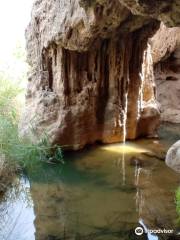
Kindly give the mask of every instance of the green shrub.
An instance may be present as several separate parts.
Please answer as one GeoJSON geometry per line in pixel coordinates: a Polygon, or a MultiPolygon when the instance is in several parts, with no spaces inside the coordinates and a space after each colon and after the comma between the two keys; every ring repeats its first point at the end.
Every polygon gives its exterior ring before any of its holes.
{"type": "Polygon", "coordinates": [[[178,216],[178,222],[180,225],[180,186],[176,192],[176,208],[178,216]]]}
{"type": "Polygon", "coordinates": [[[176,197],[177,209],[178,214],[180,215],[180,188],[179,188],[176,193],[176,197]]]}
{"type": "Polygon", "coordinates": [[[31,143],[28,139],[23,139],[19,137],[18,130],[18,125],[20,113],[24,103],[24,91],[26,84],[26,74],[28,69],[28,65],[25,61],[25,51],[23,47],[19,43],[11,57],[7,62],[2,59],[0,61],[0,194],[5,192],[7,188],[11,185],[13,179],[17,171],[27,170],[33,172],[37,166],[41,167],[40,163],[45,162],[59,162],[63,163],[63,158],[60,146],[52,146],[48,140],[48,138],[45,134],[36,144],[31,143]]]}
{"type": "Polygon", "coordinates": [[[44,134],[37,144],[33,144],[27,139],[21,139],[18,134],[18,121],[19,119],[17,99],[18,95],[21,93],[21,89],[17,88],[18,84],[10,81],[6,78],[0,75],[0,154],[5,155],[11,166],[16,166],[16,168],[22,168],[33,167],[39,162],[45,161],[48,162],[63,162],[62,152],[60,146],[52,146],[48,140],[48,137],[44,134]]]}

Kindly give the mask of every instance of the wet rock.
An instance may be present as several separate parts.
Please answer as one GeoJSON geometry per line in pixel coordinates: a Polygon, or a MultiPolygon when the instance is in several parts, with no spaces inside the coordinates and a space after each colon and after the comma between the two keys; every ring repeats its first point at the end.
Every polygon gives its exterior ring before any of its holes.
{"type": "Polygon", "coordinates": [[[138,127],[137,131],[139,136],[144,137],[153,138],[157,138],[157,131],[156,131],[159,125],[159,109],[157,101],[156,102],[155,99],[152,102],[150,99],[150,101],[143,103],[143,106],[141,111],[141,115],[139,120],[138,127]],[[147,134],[148,131],[148,136],[147,134]],[[151,124],[152,123],[154,124],[151,124]]]}
{"type": "Polygon", "coordinates": [[[174,170],[179,173],[180,173],[180,140],[178,141],[173,145],[171,147],[168,151],[166,156],[166,160],[165,160],[167,165],[174,170]]]}

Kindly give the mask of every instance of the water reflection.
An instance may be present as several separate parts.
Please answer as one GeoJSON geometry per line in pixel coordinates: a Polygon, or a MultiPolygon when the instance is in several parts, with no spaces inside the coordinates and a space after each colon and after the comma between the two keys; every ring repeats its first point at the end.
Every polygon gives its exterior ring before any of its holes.
{"type": "Polygon", "coordinates": [[[1,204],[0,205],[0,239],[3,240],[34,240],[35,238],[34,234],[35,232],[35,228],[33,222],[35,218],[35,215],[33,209],[33,202],[31,198],[29,190],[30,190],[30,186],[28,181],[27,178],[23,177],[22,176],[21,180],[17,179],[16,180],[13,187],[6,194],[2,200],[1,204]]]}
{"type": "Polygon", "coordinates": [[[122,173],[114,162],[117,162],[119,158],[119,152],[106,151],[102,148],[98,148],[90,151],[79,153],[73,160],[73,162],[69,162],[64,166],[58,179],[55,183],[51,177],[49,183],[44,184],[36,179],[34,183],[32,182],[31,189],[32,195],[35,205],[36,219],[35,223],[36,227],[36,239],[97,239],[112,239],[137,239],[133,231],[138,225],[139,219],[143,219],[143,221],[149,229],[157,227],[175,227],[174,221],[176,217],[173,192],[177,183],[177,176],[161,162],[154,158],[145,157],[141,152],[137,153],[132,152],[125,155],[126,173],[126,184],[123,185],[122,173]],[[166,174],[166,180],[160,178],[166,174]],[[134,165],[132,162],[132,157],[134,160],[134,165]]]}
{"type": "Polygon", "coordinates": [[[23,178],[20,185],[25,187],[26,191],[22,190],[20,196],[12,201],[8,196],[6,201],[0,205],[2,214],[2,207],[4,207],[4,214],[5,220],[0,216],[1,222],[4,222],[0,230],[1,234],[0,239],[15,240],[15,239],[22,240],[64,240],[68,239],[77,240],[86,240],[149,239],[158,239],[150,235],[136,236],[134,232],[136,227],[143,224],[147,229],[162,228],[175,228],[175,222],[176,216],[174,198],[174,191],[177,187],[179,182],[179,178],[172,170],[168,169],[162,161],[142,154],[147,151],[140,142],[140,148],[134,144],[133,146],[136,150],[132,152],[132,145],[126,146],[128,150],[125,154],[124,158],[126,179],[125,184],[121,167],[116,164],[122,157],[121,152],[113,150],[118,146],[110,146],[111,151],[100,147],[67,156],[67,160],[65,166],[57,166],[45,165],[40,169],[29,173],[30,184],[23,178]],[[28,189],[30,189],[30,199],[28,189]]]}
{"type": "Polygon", "coordinates": [[[153,235],[149,233],[148,230],[148,229],[144,223],[142,219],[140,219],[139,222],[141,226],[142,226],[146,233],[147,231],[148,233],[147,234],[148,240],[158,240],[158,236],[153,235]]]}

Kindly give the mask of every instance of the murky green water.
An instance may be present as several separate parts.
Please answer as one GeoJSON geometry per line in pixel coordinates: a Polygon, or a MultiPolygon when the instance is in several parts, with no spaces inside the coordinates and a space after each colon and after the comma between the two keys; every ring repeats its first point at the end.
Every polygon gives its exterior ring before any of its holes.
{"type": "Polygon", "coordinates": [[[5,199],[0,205],[0,239],[15,240],[63,240],[67,239],[78,240],[84,240],[151,239],[166,239],[167,235],[161,235],[145,234],[141,236],[136,236],[134,232],[136,227],[141,226],[145,229],[167,229],[178,230],[176,209],[175,202],[175,191],[180,183],[180,177],[174,172],[166,166],[162,159],[166,150],[178,137],[177,129],[180,130],[180,126],[167,126],[161,128],[160,135],[162,140],[141,140],[131,143],[127,143],[125,147],[120,144],[105,146],[93,147],[87,150],[76,153],[66,154],[65,159],[67,163],[62,166],[46,164],[42,168],[38,168],[33,171],[29,172],[28,181],[27,176],[20,179],[19,189],[15,188],[10,190],[5,199]]]}

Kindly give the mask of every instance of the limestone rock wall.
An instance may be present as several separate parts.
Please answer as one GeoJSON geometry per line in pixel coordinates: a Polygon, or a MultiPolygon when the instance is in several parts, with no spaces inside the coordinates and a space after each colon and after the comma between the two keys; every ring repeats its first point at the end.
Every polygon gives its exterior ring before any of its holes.
{"type": "Polygon", "coordinates": [[[22,135],[30,135],[34,138],[46,132],[52,141],[70,149],[79,149],[88,144],[98,141],[106,143],[117,142],[142,136],[153,135],[157,127],[159,120],[158,106],[155,99],[155,91],[153,66],[148,38],[152,36],[159,27],[159,21],[152,18],[165,19],[164,11],[166,14],[166,21],[170,24],[178,24],[178,18],[174,18],[170,13],[174,12],[178,15],[178,11],[172,9],[178,1],[165,2],[160,0],[152,10],[152,5],[145,1],[96,0],[92,1],[76,0],[56,0],[52,1],[44,0],[36,0],[32,12],[32,19],[26,31],[28,59],[31,68],[26,99],[26,108],[23,115],[20,128],[22,135]]]}
{"type": "Polygon", "coordinates": [[[163,22],[168,26],[171,27],[176,26],[180,26],[180,4],[179,0],[150,0],[118,0],[120,1],[122,5],[126,6],[133,14],[138,15],[145,16],[157,19],[163,22]]]}
{"type": "Polygon", "coordinates": [[[161,27],[157,34],[151,39],[152,45],[152,53],[154,65],[154,70],[156,82],[157,90],[157,99],[160,104],[161,116],[161,120],[176,123],[180,123],[180,28],[176,27],[177,28],[168,28],[161,23],[161,27]]]}

